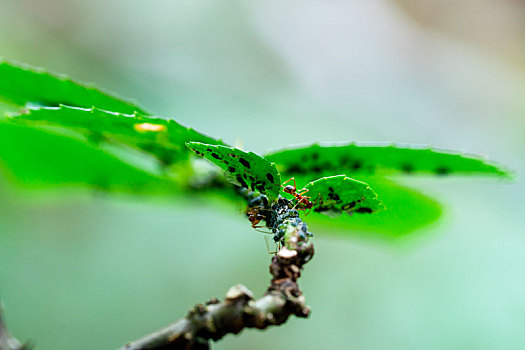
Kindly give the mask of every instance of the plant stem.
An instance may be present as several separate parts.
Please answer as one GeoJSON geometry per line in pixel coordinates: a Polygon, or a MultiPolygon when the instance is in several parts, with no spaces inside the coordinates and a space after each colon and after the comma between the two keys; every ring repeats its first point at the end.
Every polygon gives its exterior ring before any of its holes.
{"type": "Polygon", "coordinates": [[[300,289],[297,282],[303,267],[313,256],[314,250],[312,242],[305,239],[295,227],[290,225],[290,232],[287,236],[287,243],[272,259],[269,270],[273,277],[270,285],[262,298],[255,300],[252,293],[243,285],[237,285],[230,288],[223,301],[213,299],[203,304],[198,304],[190,310],[186,317],[167,327],[124,346],[119,350],[168,350],[173,349],[199,350],[210,348],[209,340],[217,341],[228,333],[237,334],[245,328],[251,328],[264,329],[270,326],[284,324],[291,315],[304,318],[309,316],[310,310],[300,289]]]}

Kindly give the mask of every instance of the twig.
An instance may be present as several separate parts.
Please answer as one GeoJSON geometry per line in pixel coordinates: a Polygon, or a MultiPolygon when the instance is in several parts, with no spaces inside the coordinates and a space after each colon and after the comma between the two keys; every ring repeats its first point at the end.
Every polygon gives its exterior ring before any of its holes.
{"type": "Polygon", "coordinates": [[[213,299],[204,304],[198,304],[191,310],[186,317],[163,329],[124,346],[119,350],[131,350],[210,349],[209,340],[217,341],[229,333],[238,334],[243,328],[253,328],[264,329],[270,326],[284,324],[291,315],[299,317],[308,317],[310,310],[297,283],[304,265],[313,257],[314,251],[313,245],[298,229],[297,225],[288,223],[285,245],[272,259],[270,266],[270,272],[273,277],[270,285],[262,298],[255,300],[252,293],[243,285],[238,285],[230,288],[223,301],[213,299]]]}

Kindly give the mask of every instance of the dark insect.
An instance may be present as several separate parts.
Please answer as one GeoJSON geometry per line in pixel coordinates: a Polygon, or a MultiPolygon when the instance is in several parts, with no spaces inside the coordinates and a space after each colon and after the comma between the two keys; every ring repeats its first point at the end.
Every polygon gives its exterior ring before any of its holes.
{"type": "Polygon", "coordinates": [[[277,250],[271,253],[267,243],[267,249],[270,254],[276,253],[284,242],[284,238],[286,231],[288,221],[298,229],[300,235],[304,238],[312,236],[308,229],[307,225],[300,219],[298,211],[294,209],[293,202],[280,196],[276,202],[269,204],[267,197],[263,195],[251,198],[248,202],[248,208],[246,214],[253,228],[260,232],[274,234],[273,239],[277,246],[277,250]],[[272,231],[268,232],[257,230],[265,227],[272,231]],[[258,223],[264,220],[264,225],[258,223]]]}
{"type": "Polygon", "coordinates": [[[297,190],[296,183],[294,177],[290,178],[290,179],[283,183],[282,187],[284,192],[293,195],[296,201],[297,201],[294,207],[300,210],[312,209],[313,203],[309,200],[312,198],[304,195],[310,190],[304,189],[299,192],[297,190]],[[284,185],[293,180],[294,186],[290,185],[284,186],[284,185]]]}
{"type": "Polygon", "coordinates": [[[257,207],[253,207],[255,208],[248,208],[247,213],[248,218],[251,224],[252,228],[261,228],[265,226],[257,226],[261,221],[265,219],[265,215],[263,215],[261,209],[257,207]]]}
{"type": "Polygon", "coordinates": [[[304,238],[312,236],[308,229],[307,225],[300,219],[298,211],[292,207],[292,202],[284,198],[279,197],[278,201],[271,206],[271,215],[267,220],[267,227],[271,227],[274,234],[273,240],[279,244],[284,244],[284,237],[286,233],[287,224],[285,223],[289,222],[298,229],[300,235],[304,238]]]}
{"type": "Polygon", "coordinates": [[[252,225],[252,228],[261,228],[265,226],[256,226],[263,220],[267,220],[269,209],[267,196],[261,195],[260,196],[254,197],[248,201],[248,208],[246,214],[248,218],[252,225]]]}

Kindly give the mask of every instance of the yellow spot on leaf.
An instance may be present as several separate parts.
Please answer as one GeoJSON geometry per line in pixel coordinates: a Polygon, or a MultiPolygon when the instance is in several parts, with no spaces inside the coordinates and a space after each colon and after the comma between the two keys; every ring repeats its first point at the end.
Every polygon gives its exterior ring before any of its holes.
{"type": "Polygon", "coordinates": [[[134,125],[134,129],[139,132],[159,132],[167,130],[165,125],[154,124],[148,123],[142,123],[140,124],[136,124],[134,125]]]}

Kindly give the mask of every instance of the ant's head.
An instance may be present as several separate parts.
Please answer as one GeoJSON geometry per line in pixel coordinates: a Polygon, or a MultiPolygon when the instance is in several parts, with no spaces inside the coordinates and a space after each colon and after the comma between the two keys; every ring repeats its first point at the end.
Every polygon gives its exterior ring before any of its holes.
{"type": "Polygon", "coordinates": [[[295,191],[295,187],[290,185],[288,185],[283,188],[283,191],[289,194],[293,194],[295,191]]]}

